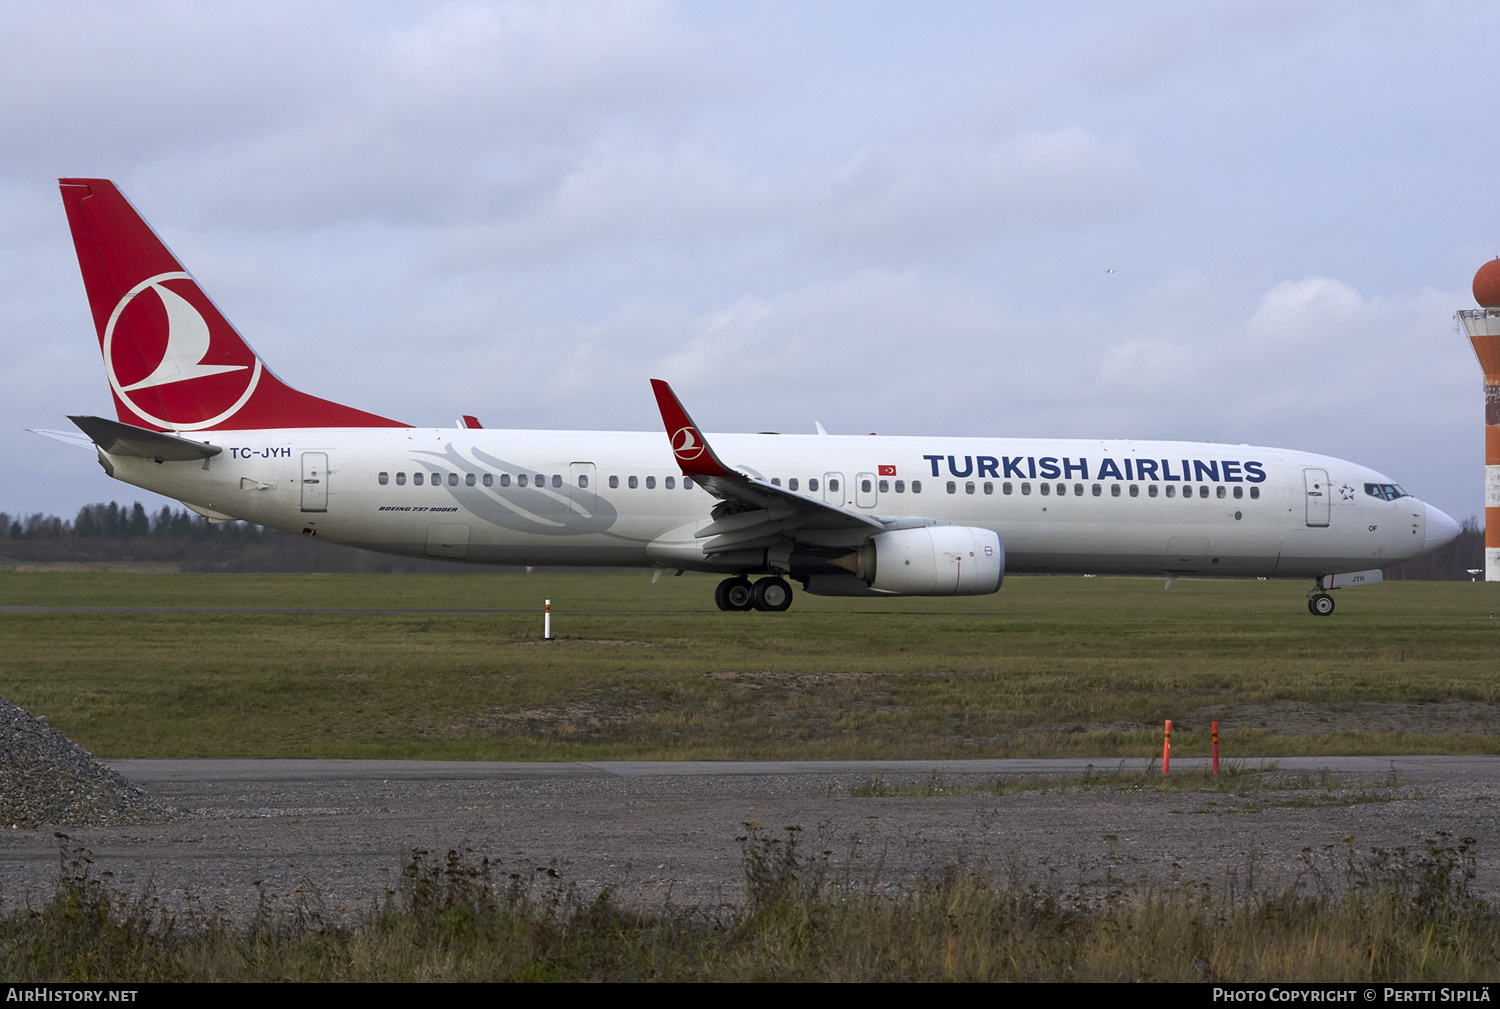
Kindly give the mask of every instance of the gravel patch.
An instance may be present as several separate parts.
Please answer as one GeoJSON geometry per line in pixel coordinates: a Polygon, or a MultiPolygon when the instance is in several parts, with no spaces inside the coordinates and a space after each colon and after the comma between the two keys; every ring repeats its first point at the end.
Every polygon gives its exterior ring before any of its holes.
{"type": "MultiPolygon", "coordinates": [[[[825,859],[830,877],[878,892],[894,892],[961,867],[1087,894],[1188,883],[1281,886],[1313,868],[1336,876],[1349,859],[1472,838],[1478,855],[1476,890],[1490,900],[1500,896],[1500,759],[1490,757],[1289,759],[1241,792],[1079,789],[1085,761],[631,764],[456,764],[384,761],[121,761],[122,767],[185,815],[158,826],[71,829],[64,849],[80,849],[125,893],[151,892],[164,911],[247,923],[264,908],[286,914],[310,906],[330,920],[356,920],[399,884],[403,865],[415,850],[440,860],[451,847],[471,862],[487,856],[500,872],[590,899],[604,888],[630,906],[715,909],[739,900],[747,823],[776,838],[796,825],[804,853],[825,859]],[[877,770],[890,785],[941,780],[983,789],[996,778],[1050,773],[1053,788],[1008,794],[980,791],[946,797],[858,796],[877,770]]],[[[58,872],[59,842],[50,831],[0,831],[0,907],[47,898],[58,872]]]]}
{"type": "Polygon", "coordinates": [[[155,800],[143,787],[135,785],[39,718],[0,698],[0,829],[13,830],[46,827],[103,827],[152,823],[168,818],[173,812],[155,800]]]}

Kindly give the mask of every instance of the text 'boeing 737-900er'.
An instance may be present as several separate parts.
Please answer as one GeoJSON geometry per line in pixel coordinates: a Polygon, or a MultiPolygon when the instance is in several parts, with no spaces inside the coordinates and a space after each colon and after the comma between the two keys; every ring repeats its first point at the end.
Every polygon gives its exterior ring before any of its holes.
{"type": "Polygon", "coordinates": [[[177,500],[212,521],[243,520],[285,532],[392,554],[489,564],[620,566],[722,573],[715,597],[720,609],[781,611],[793,601],[789,578],[813,594],[856,596],[969,595],[996,592],[1006,572],[1042,573],[1311,578],[1310,611],[1332,613],[1330,589],[1381,580],[1380,568],[1450,543],[1460,530],[1451,518],[1380,473],[1341,459],[1283,449],[1182,442],[703,433],[664,381],[651,382],[666,433],[486,430],[470,415],[454,428],[419,428],[299,392],[278,380],[110,181],[74,178],[59,182],[118,417],[72,416],[83,434],[40,432],[92,448],[109,476],[177,500]]]}

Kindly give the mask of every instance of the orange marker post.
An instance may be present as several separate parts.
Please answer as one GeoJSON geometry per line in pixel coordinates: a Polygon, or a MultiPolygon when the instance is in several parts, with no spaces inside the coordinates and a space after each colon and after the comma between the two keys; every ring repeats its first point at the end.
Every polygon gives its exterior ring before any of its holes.
{"type": "Polygon", "coordinates": [[[551,612],[550,599],[546,599],[544,605],[544,640],[549,641],[553,640],[551,633],[551,612]]]}
{"type": "Polygon", "coordinates": [[[1162,773],[1165,775],[1169,773],[1171,738],[1171,720],[1166,720],[1162,758],[1162,773]]]}
{"type": "Polygon", "coordinates": [[[1219,774],[1219,724],[1216,720],[1211,723],[1212,729],[1212,759],[1213,775],[1219,774]]]}

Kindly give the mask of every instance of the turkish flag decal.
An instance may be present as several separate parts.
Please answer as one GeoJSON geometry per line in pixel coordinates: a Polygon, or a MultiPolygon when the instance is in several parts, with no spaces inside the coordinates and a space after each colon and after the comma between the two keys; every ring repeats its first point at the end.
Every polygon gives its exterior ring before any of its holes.
{"type": "Polygon", "coordinates": [[[878,474],[883,477],[890,476],[896,476],[897,472],[897,469],[895,465],[880,465],[878,468],[878,474]]]}

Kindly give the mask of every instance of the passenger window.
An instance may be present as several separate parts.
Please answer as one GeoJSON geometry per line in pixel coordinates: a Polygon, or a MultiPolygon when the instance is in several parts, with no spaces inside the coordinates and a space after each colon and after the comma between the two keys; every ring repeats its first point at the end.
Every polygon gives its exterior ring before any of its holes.
{"type": "Polygon", "coordinates": [[[1199,489],[1199,499],[1207,499],[1210,494],[1209,488],[1205,485],[1201,485],[1199,489]]]}
{"type": "Polygon", "coordinates": [[[867,494],[871,492],[872,488],[872,482],[868,479],[863,479],[861,482],[861,492],[867,494]]]}
{"type": "MultiPolygon", "coordinates": [[[[448,473],[448,482],[449,486],[457,486],[459,482],[458,473],[448,473]]],[[[470,482],[472,485],[472,475],[470,475],[470,482]]]]}
{"type": "Polygon", "coordinates": [[[639,484],[638,477],[634,475],[630,475],[627,479],[627,485],[629,489],[637,489],[639,484]]]}
{"type": "Polygon", "coordinates": [[[889,481],[883,479],[878,481],[878,488],[880,494],[889,493],[889,481]]]}
{"type": "Polygon", "coordinates": [[[1154,484],[1148,485],[1148,497],[1153,498],[1158,497],[1158,485],[1154,484]]]}
{"type": "Polygon", "coordinates": [[[970,495],[974,494],[976,490],[976,486],[974,482],[968,480],[965,484],[965,492],[970,495]]]}
{"type": "Polygon", "coordinates": [[[465,477],[465,482],[466,486],[472,487],[476,485],[476,475],[472,473],[468,473],[465,477]]]}
{"type": "Polygon", "coordinates": [[[536,474],[534,478],[535,486],[539,488],[542,488],[546,486],[546,480],[544,475],[540,474],[536,474]]]}
{"type": "Polygon", "coordinates": [[[994,491],[994,483],[986,481],[983,485],[983,492],[987,495],[993,495],[994,491]]]}
{"type": "Polygon", "coordinates": [[[493,474],[487,473],[483,475],[482,482],[484,487],[492,487],[494,482],[493,474]]]}
{"type": "Polygon", "coordinates": [[[555,489],[560,489],[563,482],[561,476],[555,473],[552,477],[552,487],[555,489]]]}
{"type": "Polygon", "coordinates": [[[1217,498],[1221,499],[1225,498],[1227,493],[1225,486],[1219,485],[1216,489],[1216,494],[1217,498]]]}
{"type": "Polygon", "coordinates": [[[581,474],[578,477],[578,486],[582,489],[587,489],[589,482],[587,475],[581,474]]]}
{"type": "Polygon", "coordinates": [[[1129,495],[1133,498],[1139,496],[1139,487],[1136,483],[1129,485],[1129,495]]]}
{"type": "Polygon", "coordinates": [[[1021,494],[1024,495],[1030,495],[1031,491],[1031,485],[1027,482],[1022,482],[1020,486],[1021,494]]]}
{"type": "Polygon", "coordinates": [[[674,476],[667,476],[664,480],[664,489],[675,489],[676,483],[674,476]]]}
{"type": "MultiPolygon", "coordinates": [[[[1067,490],[1066,485],[1061,483],[1057,485],[1057,492],[1059,496],[1066,496],[1067,490]]],[[[1077,492],[1080,496],[1083,492],[1080,484],[1077,489],[1077,492]]]]}
{"type": "Polygon", "coordinates": [[[412,477],[413,485],[418,486],[422,486],[424,483],[424,474],[421,472],[415,472],[412,477]]]}
{"type": "Polygon", "coordinates": [[[1243,498],[1243,489],[1240,485],[1233,488],[1233,497],[1238,500],[1243,498]]]}
{"type": "Polygon", "coordinates": [[[836,479],[829,479],[829,492],[838,492],[840,488],[840,482],[836,479]]]}
{"type": "Polygon", "coordinates": [[[1259,499],[1260,495],[1260,487],[1251,487],[1250,491],[1250,495],[1251,499],[1259,499]]]}
{"type": "Polygon", "coordinates": [[[524,488],[528,486],[528,481],[529,479],[527,474],[522,473],[517,475],[517,483],[518,487],[524,488]]]}
{"type": "Polygon", "coordinates": [[[384,486],[388,484],[389,480],[389,476],[388,472],[380,472],[377,477],[377,481],[379,485],[384,486]]]}
{"type": "Polygon", "coordinates": [[[946,492],[951,495],[956,493],[956,482],[951,480],[946,482],[946,492]]]}
{"type": "MultiPolygon", "coordinates": [[[[1102,486],[1096,483],[1092,485],[1091,490],[1092,496],[1099,497],[1102,495],[1102,486]]],[[[1118,495],[1118,489],[1116,485],[1115,494],[1118,495]]]]}
{"type": "Polygon", "coordinates": [[[1111,497],[1117,497],[1121,496],[1120,484],[1111,484],[1111,497]]]}
{"type": "Polygon", "coordinates": [[[808,487],[810,492],[816,492],[819,488],[819,483],[817,478],[810,478],[808,482],[808,487]]]}
{"type": "Polygon", "coordinates": [[[500,485],[502,488],[511,486],[511,476],[507,473],[502,473],[500,476],[500,485]]]}
{"type": "Polygon", "coordinates": [[[396,484],[399,486],[405,485],[406,481],[406,474],[403,472],[397,472],[396,477],[396,484]]]}
{"type": "Polygon", "coordinates": [[[1039,485],[1039,492],[1044,496],[1050,495],[1051,491],[1051,485],[1044,483],[1039,485]]]}
{"type": "Polygon", "coordinates": [[[687,476],[683,476],[683,487],[685,490],[692,489],[693,485],[692,477],[687,476]]]}
{"type": "Polygon", "coordinates": [[[645,480],[646,489],[655,489],[656,483],[656,478],[653,476],[647,476],[645,480]]]}
{"type": "Polygon", "coordinates": [[[1007,496],[1011,495],[1013,492],[1013,485],[1009,482],[1004,482],[1002,485],[1002,493],[1007,496]]]}
{"type": "Polygon", "coordinates": [[[920,494],[922,490],[922,485],[920,481],[914,480],[911,484],[911,492],[914,494],[920,494]]]}
{"type": "Polygon", "coordinates": [[[1167,484],[1165,487],[1165,496],[1170,499],[1175,497],[1176,490],[1175,489],[1175,485],[1171,484],[1167,484]]]}
{"type": "Polygon", "coordinates": [[[894,485],[896,493],[900,494],[905,492],[905,482],[901,480],[896,480],[894,485]]]}
{"type": "Polygon", "coordinates": [[[608,479],[608,486],[612,489],[618,489],[619,485],[619,477],[616,475],[611,475],[608,479]]]}
{"type": "Polygon", "coordinates": [[[798,491],[799,487],[799,482],[798,478],[790,478],[788,481],[788,488],[792,491],[798,491]]]}
{"type": "MultiPolygon", "coordinates": [[[[441,486],[442,482],[442,474],[439,472],[432,472],[432,486],[441,486]]],[[[456,484],[456,475],[454,481],[456,484]]]]}
{"type": "MultiPolygon", "coordinates": [[[[1074,487],[1073,492],[1075,496],[1084,496],[1085,490],[1083,484],[1075,484],[1074,487]]],[[[1094,485],[1094,495],[1098,496],[1100,492],[1098,485],[1094,485]]]]}
{"type": "Polygon", "coordinates": [[[771,480],[772,485],[778,487],[782,486],[781,478],[777,477],[773,477],[771,480]]]}

